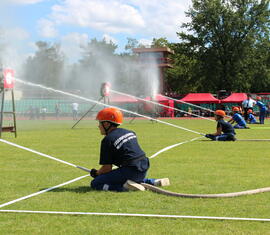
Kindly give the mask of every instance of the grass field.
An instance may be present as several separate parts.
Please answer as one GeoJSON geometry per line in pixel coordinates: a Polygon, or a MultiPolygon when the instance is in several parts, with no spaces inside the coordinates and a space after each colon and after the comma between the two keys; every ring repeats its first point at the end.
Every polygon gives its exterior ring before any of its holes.
{"type": "MultiPolygon", "coordinates": [[[[198,193],[202,194],[235,192],[270,186],[270,142],[257,141],[215,142],[202,138],[197,140],[183,144],[164,152],[150,160],[151,164],[148,176],[156,178],[169,177],[172,184],[165,188],[171,191],[185,193],[198,193]]],[[[0,208],[4,210],[22,210],[45,211],[123,213],[204,216],[255,218],[270,218],[270,192],[234,198],[204,199],[196,199],[169,197],[148,191],[119,193],[94,191],[89,188],[90,176],[86,178],[28,199],[0,208]]],[[[0,234],[270,234],[270,222],[260,222],[221,220],[166,218],[130,217],[83,215],[61,215],[17,213],[2,213],[0,215],[0,234]]],[[[4,139],[77,165],[89,168],[98,167],[99,153],[99,145],[102,138],[99,133],[96,121],[82,121],[75,129],[71,129],[73,121],[50,120],[34,121],[26,120],[18,122],[18,138],[14,138],[12,134],[8,133],[2,134],[4,139]]],[[[5,203],[76,178],[87,174],[76,168],[0,142],[0,205],[5,203]]],[[[123,127],[134,130],[137,134],[140,144],[149,157],[165,147],[199,137],[198,135],[159,123],[153,123],[147,120],[136,120],[132,123],[125,122],[123,127]]],[[[202,133],[214,133],[216,123],[205,120],[180,119],[176,120],[163,120],[202,133]]],[[[249,130],[237,130],[237,139],[270,139],[270,120],[267,120],[265,125],[253,125],[249,130]]]]}

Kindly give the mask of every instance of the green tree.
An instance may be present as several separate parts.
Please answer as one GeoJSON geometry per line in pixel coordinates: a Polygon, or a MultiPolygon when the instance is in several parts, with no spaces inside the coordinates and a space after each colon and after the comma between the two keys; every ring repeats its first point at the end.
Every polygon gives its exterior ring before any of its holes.
{"type": "Polygon", "coordinates": [[[270,43],[269,38],[264,40],[263,40],[256,44],[256,47],[252,50],[253,56],[251,57],[251,61],[249,64],[252,74],[252,78],[250,84],[250,92],[269,92],[270,88],[270,43]]]}
{"type": "Polygon", "coordinates": [[[120,54],[123,55],[127,55],[132,56],[134,55],[133,50],[135,48],[145,48],[145,45],[144,45],[137,40],[138,39],[128,37],[127,40],[128,41],[126,45],[125,44],[125,49],[127,52],[120,54]]]}
{"type": "Polygon", "coordinates": [[[42,41],[36,42],[37,50],[34,56],[28,57],[26,63],[24,76],[25,80],[33,82],[42,84],[46,86],[55,88],[59,88],[60,84],[60,80],[62,75],[64,62],[64,55],[61,53],[59,44],[54,44],[52,45],[46,42],[42,41]]]}
{"type": "Polygon", "coordinates": [[[153,38],[152,42],[151,47],[168,47],[169,43],[166,37],[161,37],[163,38],[153,38]]]}
{"type": "Polygon", "coordinates": [[[125,46],[125,50],[129,52],[127,53],[131,55],[133,54],[133,51],[131,51],[135,48],[138,48],[139,46],[139,41],[133,38],[129,38],[129,36],[127,39],[128,41],[126,45],[125,46]]]}
{"type": "Polygon", "coordinates": [[[82,52],[82,57],[79,61],[79,63],[76,69],[77,71],[76,76],[71,79],[76,80],[77,87],[85,93],[90,94],[96,97],[99,95],[99,88],[103,82],[109,82],[113,83],[116,77],[118,60],[116,58],[117,56],[115,50],[117,49],[117,45],[112,42],[113,41],[107,42],[104,38],[100,41],[94,38],[89,41],[87,45],[81,48],[82,52]]]}
{"type": "Polygon", "coordinates": [[[232,91],[248,91],[252,89],[253,80],[255,75],[260,77],[257,81],[257,89],[266,89],[270,82],[269,71],[269,31],[270,23],[269,18],[270,14],[269,7],[269,0],[203,0],[192,0],[193,6],[186,14],[192,21],[181,26],[185,31],[178,33],[184,48],[189,48],[186,52],[188,57],[195,58],[195,63],[190,68],[191,80],[196,81],[197,91],[205,91],[214,92],[220,89],[224,89],[232,91]]]}
{"type": "Polygon", "coordinates": [[[197,59],[197,55],[193,53],[187,45],[183,43],[169,43],[169,48],[173,50],[174,54],[169,56],[172,60],[173,67],[165,70],[165,76],[166,84],[168,84],[169,90],[167,91],[173,91],[179,93],[186,94],[184,93],[194,92],[198,91],[198,88],[200,84],[200,79],[198,79],[196,66],[198,66],[197,59]]]}
{"type": "Polygon", "coordinates": [[[80,61],[80,63],[88,63],[88,59],[91,58],[96,57],[94,58],[106,56],[104,57],[110,57],[114,55],[117,48],[117,45],[112,42],[113,41],[108,42],[104,39],[100,41],[99,41],[95,38],[93,39],[91,39],[86,46],[83,46],[81,47],[82,51],[82,58],[80,61]]]}

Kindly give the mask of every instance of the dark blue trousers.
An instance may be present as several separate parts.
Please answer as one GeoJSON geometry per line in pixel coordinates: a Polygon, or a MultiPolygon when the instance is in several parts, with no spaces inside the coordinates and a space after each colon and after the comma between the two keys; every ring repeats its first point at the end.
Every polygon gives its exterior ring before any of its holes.
{"type": "Polygon", "coordinates": [[[232,134],[227,134],[223,133],[223,134],[217,136],[210,134],[206,135],[206,138],[209,138],[215,141],[233,141],[234,139],[234,135],[232,134]]]}
{"type": "Polygon", "coordinates": [[[128,180],[131,180],[138,183],[142,183],[142,182],[154,185],[154,179],[145,179],[147,172],[147,171],[142,172],[133,167],[121,167],[117,169],[116,169],[104,174],[98,176],[91,181],[91,188],[95,189],[95,190],[116,191],[121,192],[126,190],[123,188],[123,184],[128,180]]]}
{"type": "Polygon", "coordinates": [[[266,114],[266,109],[261,109],[263,110],[260,110],[259,114],[259,118],[260,124],[264,124],[264,122],[266,114]]]}

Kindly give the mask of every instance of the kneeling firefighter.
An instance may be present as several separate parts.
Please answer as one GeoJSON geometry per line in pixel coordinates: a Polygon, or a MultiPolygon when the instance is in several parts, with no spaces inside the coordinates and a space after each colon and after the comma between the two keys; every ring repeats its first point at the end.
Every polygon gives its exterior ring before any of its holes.
{"type": "Polygon", "coordinates": [[[105,136],[101,142],[99,165],[100,163],[101,167],[97,170],[92,168],[90,175],[94,178],[91,182],[91,187],[96,190],[115,191],[140,190],[142,191],[146,189],[140,184],[142,182],[158,186],[162,186],[169,185],[169,178],[161,179],[149,179],[145,178],[150,165],[149,160],[139,145],[137,139],[135,132],[117,127],[123,123],[123,114],[119,109],[112,107],[107,107],[98,112],[96,118],[99,122],[99,128],[101,135],[105,136]],[[113,169],[113,165],[117,166],[117,169],[113,169]]]}
{"type": "Polygon", "coordinates": [[[205,137],[215,141],[234,141],[236,140],[235,136],[236,134],[233,127],[230,123],[225,121],[224,118],[226,115],[224,111],[222,110],[216,110],[215,113],[215,119],[217,123],[216,132],[212,134],[206,134],[205,137]]]}

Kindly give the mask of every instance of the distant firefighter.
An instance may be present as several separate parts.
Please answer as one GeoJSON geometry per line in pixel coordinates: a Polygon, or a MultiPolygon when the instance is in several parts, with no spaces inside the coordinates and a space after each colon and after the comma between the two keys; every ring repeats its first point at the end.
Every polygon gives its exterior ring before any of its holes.
{"type": "Polygon", "coordinates": [[[249,109],[248,112],[248,123],[251,124],[259,124],[256,119],[256,118],[253,113],[252,109],[249,109]]]}
{"type": "Polygon", "coordinates": [[[228,122],[232,124],[236,122],[236,126],[235,124],[234,127],[236,129],[241,129],[250,128],[246,126],[248,125],[247,124],[246,122],[240,113],[240,111],[239,107],[233,107],[233,115],[232,117],[228,122]]]}
{"type": "Polygon", "coordinates": [[[261,101],[261,97],[258,96],[256,99],[257,100],[256,104],[259,108],[259,118],[260,124],[264,124],[264,122],[266,114],[267,108],[265,104],[261,101]]]}
{"type": "Polygon", "coordinates": [[[235,131],[233,127],[230,123],[225,121],[224,118],[226,116],[225,111],[221,110],[216,110],[215,113],[215,119],[217,122],[216,133],[212,134],[206,134],[205,137],[215,141],[234,141],[236,140],[235,135],[236,135],[235,131]]]}

